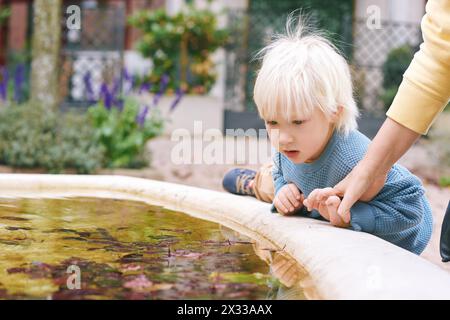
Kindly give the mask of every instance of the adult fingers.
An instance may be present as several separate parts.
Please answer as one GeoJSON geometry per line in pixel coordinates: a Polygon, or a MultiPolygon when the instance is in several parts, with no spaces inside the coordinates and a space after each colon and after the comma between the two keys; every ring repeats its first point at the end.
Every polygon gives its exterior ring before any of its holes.
{"type": "Polygon", "coordinates": [[[367,188],[365,182],[354,178],[349,176],[349,179],[338,184],[334,187],[339,190],[343,190],[343,197],[341,201],[337,210],[337,214],[345,221],[343,222],[349,223],[350,219],[350,210],[353,205],[358,201],[362,194],[367,188]]]}
{"type": "Polygon", "coordinates": [[[325,202],[328,209],[328,211],[330,218],[330,223],[335,226],[340,227],[344,227],[345,223],[343,219],[338,215],[337,210],[340,203],[340,198],[336,196],[331,196],[325,202]]]}

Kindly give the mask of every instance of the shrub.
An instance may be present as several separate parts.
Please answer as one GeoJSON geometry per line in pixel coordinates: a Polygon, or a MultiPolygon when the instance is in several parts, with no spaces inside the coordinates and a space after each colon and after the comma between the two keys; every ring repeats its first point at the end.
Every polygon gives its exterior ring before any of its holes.
{"type": "Polygon", "coordinates": [[[407,44],[394,49],[389,53],[385,62],[382,69],[383,71],[383,87],[384,91],[380,97],[384,104],[386,110],[389,108],[398,90],[398,88],[402,80],[403,75],[413,58],[414,54],[414,48],[407,44]]]}
{"type": "Polygon", "coordinates": [[[207,93],[213,85],[216,79],[214,65],[210,58],[210,54],[226,43],[228,35],[226,29],[218,29],[216,15],[208,10],[198,10],[190,6],[188,10],[177,14],[173,16],[169,16],[164,9],[138,12],[129,19],[129,23],[143,31],[143,35],[138,44],[138,49],[144,57],[150,57],[153,62],[153,68],[148,80],[153,83],[152,92],[157,92],[161,89],[157,85],[166,74],[170,80],[167,86],[169,93],[180,87],[184,92],[202,94],[207,93]]]}
{"type": "Polygon", "coordinates": [[[55,112],[41,105],[29,102],[21,105],[12,104],[0,109],[0,163],[14,167],[29,168],[43,168],[53,173],[57,173],[65,169],[75,169],[77,173],[91,173],[101,167],[104,156],[104,150],[95,138],[95,132],[86,114],[80,114],[55,112]]]}
{"type": "Polygon", "coordinates": [[[442,177],[441,177],[439,181],[439,185],[442,187],[450,187],[450,176],[444,176],[442,177]]]}
{"type": "Polygon", "coordinates": [[[4,8],[0,7],[0,28],[6,22],[9,17],[11,13],[11,11],[8,7],[4,8]]]}
{"type": "Polygon", "coordinates": [[[123,104],[119,103],[115,105],[106,106],[102,100],[88,109],[88,113],[95,129],[96,139],[102,144],[105,149],[105,166],[110,168],[121,167],[138,168],[148,165],[150,159],[145,147],[148,140],[157,136],[163,132],[164,124],[164,120],[160,114],[159,109],[155,107],[142,106],[133,98],[129,97],[124,100],[123,104]]]}

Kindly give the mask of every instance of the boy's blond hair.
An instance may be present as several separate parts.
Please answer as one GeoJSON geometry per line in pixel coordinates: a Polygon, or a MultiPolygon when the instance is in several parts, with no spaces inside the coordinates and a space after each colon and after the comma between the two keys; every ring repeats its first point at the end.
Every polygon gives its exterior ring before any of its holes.
{"type": "Polygon", "coordinates": [[[316,106],[327,116],[337,111],[338,106],[342,106],[343,110],[336,124],[337,129],[346,134],[357,127],[356,119],[359,114],[353,95],[352,83],[348,64],[333,44],[317,31],[313,31],[307,28],[305,18],[297,17],[293,13],[288,16],[286,24],[286,35],[277,35],[274,40],[257,54],[255,58],[262,58],[262,65],[257,75],[254,91],[254,100],[257,106],[260,117],[265,120],[276,119],[276,115],[281,114],[289,121],[306,118],[310,116],[316,106]]]}

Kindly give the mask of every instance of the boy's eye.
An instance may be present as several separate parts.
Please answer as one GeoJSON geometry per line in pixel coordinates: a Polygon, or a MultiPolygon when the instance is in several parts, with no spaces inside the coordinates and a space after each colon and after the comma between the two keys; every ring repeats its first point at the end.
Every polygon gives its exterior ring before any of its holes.
{"type": "Polygon", "coordinates": [[[302,124],[304,122],[301,120],[295,120],[294,119],[293,124],[298,125],[302,124]]]}
{"type": "Polygon", "coordinates": [[[269,125],[275,125],[278,123],[275,121],[267,121],[265,122],[269,125]]]}

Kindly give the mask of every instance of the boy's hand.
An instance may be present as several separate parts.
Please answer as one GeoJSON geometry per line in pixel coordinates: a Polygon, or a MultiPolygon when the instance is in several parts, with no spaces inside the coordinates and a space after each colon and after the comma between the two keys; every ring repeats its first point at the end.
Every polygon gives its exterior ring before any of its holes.
{"type": "Polygon", "coordinates": [[[289,183],[281,188],[278,192],[273,201],[274,205],[279,212],[284,215],[292,215],[297,210],[303,207],[303,203],[304,197],[295,184],[289,183]]]}
{"type": "Polygon", "coordinates": [[[339,215],[337,211],[342,199],[335,195],[330,195],[331,188],[325,188],[323,189],[316,189],[311,192],[307,199],[304,200],[303,203],[307,208],[308,211],[317,210],[321,216],[328,220],[332,225],[345,228],[350,226],[350,216],[348,219],[344,219],[339,215]]]}

